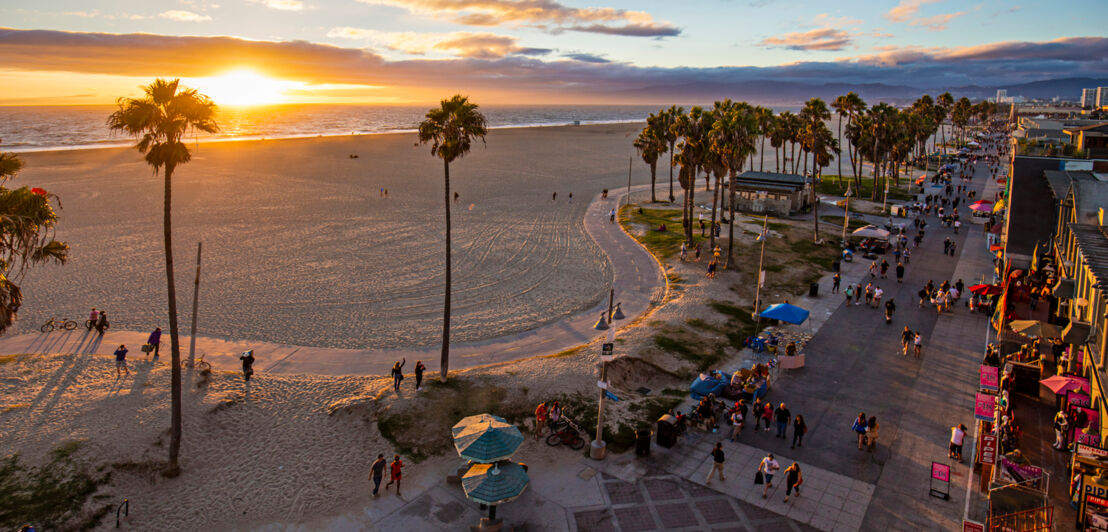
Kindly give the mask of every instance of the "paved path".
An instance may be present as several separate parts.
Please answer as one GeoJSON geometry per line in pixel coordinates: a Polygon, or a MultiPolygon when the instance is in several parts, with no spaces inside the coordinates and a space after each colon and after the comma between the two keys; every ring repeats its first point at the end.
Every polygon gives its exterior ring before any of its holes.
{"type": "MultiPolygon", "coordinates": [[[[256,371],[275,373],[299,373],[333,375],[387,374],[394,361],[406,358],[410,364],[422,359],[432,374],[439,368],[440,348],[389,350],[350,350],[197,337],[197,350],[217,369],[238,369],[238,353],[253,348],[257,359],[256,371]]],[[[617,223],[609,223],[609,211],[617,206],[626,193],[624,189],[603,200],[598,194],[590,204],[583,222],[587,233],[607,255],[612,266],[616,301],[621,303],[626,318],[621,323],[626,325],[661,302],[665,296],[666,280],[659,263],[617,223]]],[[[479,342],[451,345],[451,369],[459,369],[558,352],[592,341],[600,335],[592,327],[608,305],[606,298],[588,310],[516,335],[479,342]]],[[[0,353],[86,353],[111,354],[119,344],[129,345],[133,356],[141,356],[137,349],[147,340],[148,332],[110,331],[101,339],[81,328],[75,331],[63,331],[46,334],[34,333],[0,339],[0,353]]],[[[188,355],[188,335],[181,336],[183,357],[188,355]]],[[[649,185],[631,187],[632,193],[648,189],[649,185]]],[[[168,350],[168,334],[163,339],[163,354],[168,350]]]]}

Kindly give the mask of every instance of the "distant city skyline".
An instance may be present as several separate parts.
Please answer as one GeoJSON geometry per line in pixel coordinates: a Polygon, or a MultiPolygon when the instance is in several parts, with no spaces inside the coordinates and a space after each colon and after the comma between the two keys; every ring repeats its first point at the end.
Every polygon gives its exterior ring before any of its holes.
{"type": "Polygon", "coordinates": [[[0,55],[0,104],[108,104],[156,76],[181,77],[225,105],[288,102],[401,103],[430,101],[457,91],[489,103],[565,103],[610,102],[618,95],[632,93],[639,99],[677,92],[685,85],[727,85],[755,80],[902,85],[924,89],[968,85],[1002,86],[1056,78],[1108,78],[1108,41],[1100,24],[1108,15],[1108,4],[1094,0],[1076,0],[1057,6],[990,1],[967,4],[946,0],[863,1],[837,8],[815,1],[722,1],[692,5],[662,1],[566,0],[64,0],[41,5],[0,0],[0,55]]]}

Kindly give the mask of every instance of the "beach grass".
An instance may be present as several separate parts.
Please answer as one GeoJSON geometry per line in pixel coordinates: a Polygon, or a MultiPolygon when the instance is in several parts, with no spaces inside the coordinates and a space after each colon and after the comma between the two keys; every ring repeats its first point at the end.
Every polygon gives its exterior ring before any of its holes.
{"type": "Polygon", "coordinates": [[[25,465],[18,453],[0,460],[0,525],[12,531],[27,523],[33,523],[41,530],[92,530],[111,509],[96,492],[110,481],[110,473],[104,471],[104,467],[94,469],[73,457],[84,444],[79,440],[70,440],[60,444],[50,452],[48,461],[38,467],[25,465]]]}

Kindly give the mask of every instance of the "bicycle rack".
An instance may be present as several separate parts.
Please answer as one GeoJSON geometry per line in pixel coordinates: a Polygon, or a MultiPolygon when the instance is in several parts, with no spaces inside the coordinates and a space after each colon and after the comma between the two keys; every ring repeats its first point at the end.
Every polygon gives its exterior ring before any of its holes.
{"type": "Polygon", "coordinates": [[[129,516],[129,499],[125,498],[122,502],[117,509],[117,515],[116,528],[120,528],[120,513],[122,510],[124,518],[125,517],[129,516]]]}

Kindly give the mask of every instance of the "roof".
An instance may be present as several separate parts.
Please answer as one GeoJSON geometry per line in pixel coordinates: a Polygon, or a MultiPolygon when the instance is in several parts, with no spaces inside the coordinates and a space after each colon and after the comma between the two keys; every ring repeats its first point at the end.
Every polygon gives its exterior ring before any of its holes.
{"type": "Polygon", "coordinates": [[[1052,191],[1056,201],[1060,201],[1068,197],[1072,181],[1083,180],[1090,180],[1095,181],[1096,179],[1090,172],[1081,171],[1044,170],[1043,174],[1047,181],[1052,191]]]}
{"type": "Polygon", "coordinates": [[[1058,159],[1017,156],[1012,166],[1012,178],[1009,185],[1010,193],[1008,204],[1006,240],[1005,254],[1030,257],[1038,243],[1045,243],[1049,241],[1056,224],[1056,204],[1051,195],[1052,191],[1046,179],[1042,178],[1044,170],[1059,168],[1061,163],[1058,159]]]}
{"type": "Polygon", "coordinates": [[[1108,206],[1108,182],[1103,182],[1096,180],[1075,180],[1072,185],[1072,191],[1074,198],[1074,206],[1076,213],[1076,221],[1081,224],[1096,220],[1099,208],[1108,206]]]}
{"type": "Polygon", "coordinates": [[[744,188],[755,189],[761,191],[795,192],[800,188],[799,186],[770,184],[762,182],[745,182],[736,180],[736,188],[744,188]]]}
{"type": "Polygon", "coordinates": [[[782,185],[790,185],[794,187],[803,187],[806,181],[804,176],[797,174],[789,174],[765,172],[747,171],[736,177],[736,183],[760,183],[782,185]]]}
{"type": "Polygon", "coordinates": [[[1101,128],[1108,128],[1108,122],[1102,122],[1098,123],[1080,126],[1068,126],[1063,129],[1064,132],[1069,133],[1073,132],[1082,131],[1097,130],[1101,128]]]}
{"type": "Polygon", "coordinates": [[[1089,224],[1072,223],[1067,224],[1074,236],[1077,244],[1078,250],[1092,274],[1094,283],[1103,295],[1108,295],[1108,235],[1105,231],[1105,227],[1089,224]]]}

